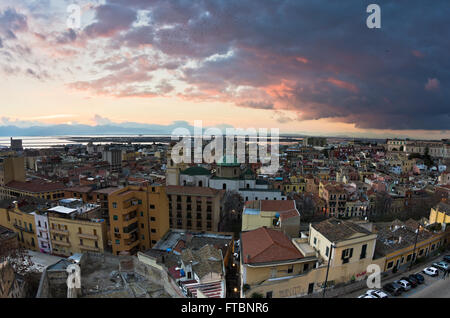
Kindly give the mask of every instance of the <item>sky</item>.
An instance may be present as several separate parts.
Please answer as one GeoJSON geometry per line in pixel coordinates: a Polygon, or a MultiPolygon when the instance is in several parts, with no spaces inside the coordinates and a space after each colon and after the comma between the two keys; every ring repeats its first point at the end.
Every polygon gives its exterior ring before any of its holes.
{"type": "Polygon", "coordinates": [[[202,120],[205,126],[248,128],[279,128],[282,133],[296,133],[314,135],[341,135],[361,137],[405,137],[425,139],[450,138],[450,19],[450,2],[446,0],[423,1],[419,0],[376,1],[354,0],[341,1],[309,0],[117,0],[92,1],[77,0],[0,0],[0,126],[26,127],[47,125],[165,125],[172,128],[174,122],[202,120]],[[381,29],[368,29],[366,7],[374,1],[381,7],[381,29]],[[74,3],[80,8],[80,25],[68,25],[68,7],[74,3]]]}

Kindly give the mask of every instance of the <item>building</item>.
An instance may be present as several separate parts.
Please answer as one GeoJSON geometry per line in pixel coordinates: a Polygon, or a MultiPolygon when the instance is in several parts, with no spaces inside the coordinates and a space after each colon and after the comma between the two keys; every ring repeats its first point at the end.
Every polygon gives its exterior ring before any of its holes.
{"type": "Polygon", "coordinates": [[[47,207],[45,203],[46,202],[32,198],[23,198],[17,201],[9,199],[0,201],[0,225],[16,233],[19,245],[24,248],[36,251],[39,251],[37,232],[36,234],[35,216],[31,213],[42,207],[43,208],[47,207]]]}
{"type": "Polygon", "coordinates": [[[58,206],[40,212],[41,215],[47,215],[51,240],[52,254],[67,257],[76,254],[87,252],[104,253],[107,247],[107,228],[105,220],[100,218],[100,206],[95,204],[85,203],[78,199],[63,199],[58,206]]]}
{"type": "Polygon", "coordinates": [[[11,136],[10,141],[10,147],[12,151],[16,151],[18,152],[23,151],[22,139],[13,139],[11,136]]]}
{"type": "Polygon", "coordinates": [[[118,255],[122,252],[136,254],[139,250],[143,251],[149,249],[157,243],[166,233],[169,229],[169,202],[167,197],[165,188],[157,183],[153,185],[137,186],[128,186],[117,190],[109,194],[109,207],[110,229],[112,248],[114,255],[118,255]]]}
{"type": "Polygon", "coordinates": [[[0,158],[0,186],[3,186],[13,181],[25,182],[25,164],[24,157],[16,157],[10,156],[6,157],[0,158]]]}
{"type": "Polygon", "coordinates": [[[66,187],[63,183],[57,182],[48,182],[35,180],[23,182],[24,181],[11,181],[5,185],[0,187],[0,199],[11,199],[23,197],[33,197],[48,200],[58,200],[64,197],[64,191],[66,187]]]}
{"type": "Polygon", "coordinates": [[[278,229],[290,237],[299,237],[300,231],[300,214],[296,207],[295,200],[286,200],[282,201],[276,200],[261,200],[259,201],[250,201],[246,202],[242,216],[242,231],[248,231],[263,227],[278,229]]]}
{"type": "Polygon", "coordinates": [[[433,231],[427,230],[424,226],[413,220],[409,220],[405,222],[397,220],[387,223],[375,223],[375,230],[377,235],[376,254],[386,258],[383,271],[388,271],[396,269],[402,269],[408,266],[418,258],[428,257],[432,254],[436,254],[441,246],[448,246],[450,235],[450,231],[433,231]]]}
{"type": "Polygon", "coordinates": [[[367,266],[371,264],[374,256],[377,234],[373,233],[364,227],[353,222],[332,218],[315,224],[310,224],[309,231],[309,244],[317,251],[319,255],[325,262],[329,263],[331,273],[330,280],[337,282],[347,282],[353,279],[358,280],[363,279],[366,275],[367,266]]]}
{"type": "Polygon", "coordinates": [[[340,217],[344,216],[346,211],[347,193],[344,188],[343,184],[337,183],[320,182],[319,187],[319,197],[326,201],[326,212],[328,216],[333,217],[340,217]]]}
{"type": "Polygon", "coordinates": [[[260,294],[265,298],[281,297],[284,289],[283,284],[287,281],[298,277],[303,276],[315,267],[318,260],[315,251],[308,244],[302,243],[298,243],[294,240],[292,240],[282,232],[277,230],[262,227],[255,230],[241,233],[240,246],[240,255],[241,298],[246,298],[250,297],[255,293],[260,294]]]}
{"type": "Polygon", "coordinates": [[[153,248],[144,252],[138,252],[138,258],[141,263],[148,267],[150,271],[159,273],[163,279],[170,283],[166,285],[172,285],[178,292],[179,297],[206,298],[223,298],[226,294],[235,291],[227,291],[225,283],[225,272],[236,265],[233,260],[234,246],[233,233],[200,232],[170,229],[166,234],[153,248]]]}
{"type": "Polygon", "coordinates": [[[180,229],[200,231],[219,231],[219,225],[222,209],[224,191],[202,187],[167,186],[167,194],[169,202],[169,214],[170,228],[175,229],[180,229]]]}
{"type": "Polygon", "coordinates": [[[450,224],[450,205],[444,202],[440,202],[433,208],[431,208],[429,219],[429,224],[439,223],[440,224],[444,226],[446,225],[444,224],[450,224]]]}
{"type": "Polygon", "coordinates": [[[102,157],[103,161],[105,161],[109,163],[111,173],[112,172],[121,172],[122,170],[122,150],[118,148],[110,148],[108,149],[103,151],[102,153],[102,157]]]}

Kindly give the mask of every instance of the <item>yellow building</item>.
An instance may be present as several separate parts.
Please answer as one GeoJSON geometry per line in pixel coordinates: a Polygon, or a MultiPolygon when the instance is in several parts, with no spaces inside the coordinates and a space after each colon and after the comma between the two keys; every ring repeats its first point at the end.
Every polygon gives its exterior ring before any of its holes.
{"type": "Polygon", "coordinates": [[[290,238],[280,231],[263,227],[252,231],[244,232],[241,235],[241,256],[240,260],[241,280],[241,297],[251,297],[255,292],[267,298],[280,297],[278,285],[295,276],[299,277],[304,275],[316,266],[317,259],[315,251],[307,244],[296,244],[290,238]]]}
{"type": "Polygon", "coordinates": [[[284,185],[284,191],[288,193],[294,192],[297,193],[301,193],[306,191],[306,181],[303,177],[297,176],[293,176],[289,178],[289,182],[285,184],[284,185]]]}
{"type": "Polygon", "coordinates": [[[405,222],[396,220],[388,224],[376,224],[377,241],[376,250],[377,254],[386,258],[386,261],[382,271],[388,271],[408,266],[417,258],[427,257],[438,252],[438,249],[442,246],[449,246],[450,230],[437,232],[429,231],[417,222],[413,220],[409,220],[405,222]]]}
{"type": "Polygon", "coordinates": [[[169,229],[169,206],[165,188],[159,185],[149,185],[145,186],[127,186],[109,194],[110,230],[113,254],[117,255],[121,252],[128,252],[131,254],[135,254],[140,250],[144,251],[153,247],[166,233],[169,229]]]}
{"type": "Polygon", "coordinates": [[[366,279],[368,275],[367,270],[368,265],[373,264],[384,267],[385,257],[374,258],[375,241],[377,236],[368,229],[366,224],[358,224],[348,221],[343,221],[333,218],[310,226],[309,237],[292,239],[290,244],[284,239],[274,235],[275,230],[260,229],[249,232],[241,233],[241,269],[242,297],[251,297],[255,294],[273,298],[297,297],[322,291],[326,278],[329,263],[327,286],[334,285],[341,283],[366,279]],[[303,258],[296,258],[295,250],[299,251],[303,258]],[[247,236],[253,236],[250,240],[247,236]],[[249,244],[252,248],[248,249],[249,244]]]}
{"type": "Polygon", "coordinates": [[[105,220],[98,218],[100,215],[100,205],[87,204],[76,208],[70,208],[62,206],[58,206],[47,210],[46,213],[48,217],[50,237],[51,238],[52,254],[59,255],[66,257],[78,253],[88,252],[103,253],[107,247],[107,228],[105,220]]]}
{"type": "Polygon", "coordinates": [[[429,224],[431,224],[438,223],[442,225],[445,224],[450,224],[450,205],[446,203],[442,202],[441,202],[436,206],[437,207],[431,208],[429,219],[429,224]]]}
{"type": "Polygon", "coordinates": [[[5,185],[12,181],[18,181],[25,182],[25,164],[24,157],[16,157],[10,156],[8,157],[0,158],[0,187],[5,185]]]}
{"type": "Polygon", "coordinates": [[[36,233],[35,218],[31,213],[35,210],[35,204],[25,204],[25,202],[21,202],[9,200],[2,200],[0,203],[0,225],[16,233],[17,233],[20,246],[27,249],[38,251],[38,238],[36,233]]]}
{"type": "Polygon", "coordinates": [[[12,181],[0,187],[0,199],[12,199],[22,197],[33,197],[48,200],[58,200],[64,197],[64,192],[65,188],[64,184],[57,182],[46,182],[34,180],[25,182],[19,181],[12,181]]]}

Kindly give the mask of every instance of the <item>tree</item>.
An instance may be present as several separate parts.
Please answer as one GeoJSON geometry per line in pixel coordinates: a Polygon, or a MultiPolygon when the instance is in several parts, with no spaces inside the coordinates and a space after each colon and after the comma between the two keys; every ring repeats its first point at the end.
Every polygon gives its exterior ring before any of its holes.
{"type": "Polygon", "coordinates": [[[231,232],[235,233],[236,238],[238,236],[241,230],[242,214],[244,206],[244,200],[238,192],[234,191],[226,191],[224,196],[223,209],[220,224],[219,226],[221,231],[226,232],[231,232]]]}

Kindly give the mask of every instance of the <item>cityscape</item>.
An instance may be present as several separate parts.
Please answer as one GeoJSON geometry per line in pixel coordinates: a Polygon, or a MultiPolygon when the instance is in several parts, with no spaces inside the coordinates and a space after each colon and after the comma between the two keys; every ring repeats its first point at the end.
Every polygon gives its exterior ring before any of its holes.
{"type": "Polygon", "coordinates": [[[137,0],[71,1],[0,0],[0,104],[0,298],[105,299],[166,299],[189,300],[179,312],[267,312],[272,299],[450,298],[450,112],[448,48],[450,2],[435,1],[433,7],[421,1],[400,2],[332,1],[137,0]],[[209,299],[249,301],[244,308],[228,301],[223,308],[207,307],[209,299]],[[413,18],[418,24],[404,22],[413,18]]]}

